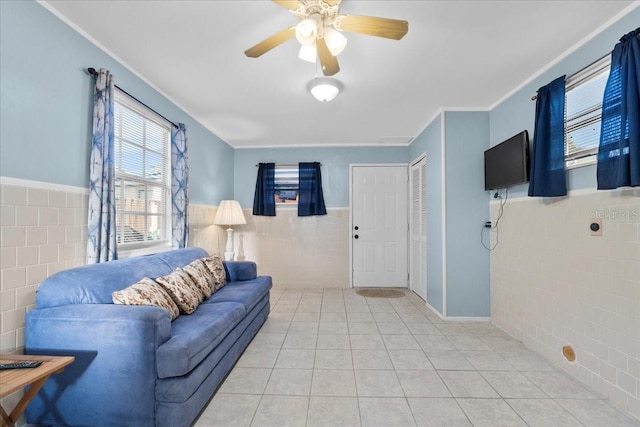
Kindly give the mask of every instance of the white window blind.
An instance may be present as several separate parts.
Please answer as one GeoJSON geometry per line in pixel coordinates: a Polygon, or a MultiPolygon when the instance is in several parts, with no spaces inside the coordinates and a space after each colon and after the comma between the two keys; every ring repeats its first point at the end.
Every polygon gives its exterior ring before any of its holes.
{"type": "Polygon", "coordinates": [[[299,182],[299,165],[275,165],[274,179],[275,189],[276,203],[287,203],[289,204],[298,202],[299,182]]]}
{"type": "Polygon", "coordinates": [[[168,229],[170,218],[170,187],[169,152],[171,124],[150,110],[116,89],[114,115],[115,173],[116,213],[117,243],[124,246],[146,246],[168,241],[169,235],[168,229]]]}
{"type": "Polygon", "coordinates": [[[584,165],[594,162],[597,153],[600,138],[602,103],[603,96],[609,73],[610,63],[610,54],[586,68],[569,77],[566,82],[565,125],[565,159],[567,163],[567,167],[584,165]]]}

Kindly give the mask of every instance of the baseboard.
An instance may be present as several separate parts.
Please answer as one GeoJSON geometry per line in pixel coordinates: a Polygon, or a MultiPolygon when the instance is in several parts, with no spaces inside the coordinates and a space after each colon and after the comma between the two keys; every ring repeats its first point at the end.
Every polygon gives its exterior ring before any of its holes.
{"type": "Polygon", "coordinates": [[[428,308],[437,316],[442,320],[444,320],[444,318],[442,314],[436,309],[427,302],[425,302],[426,307],[428,308]]]}
{"type": "Polygon", "coordinates": [[[477,317],[455,316],[444,316],[439,312],[432,306],[427,302],[425,302],[426,307],[428,308],[443,321],[460,322],[488,322],[492,321],[490,317],[477,317]]]}
{"type": "Polygon", "coordinates": [[[490,322],[491,318],[489,317],[476,317],[456,316],[447,316],[442,319],[446,321],[465,322],[490,322]]]}

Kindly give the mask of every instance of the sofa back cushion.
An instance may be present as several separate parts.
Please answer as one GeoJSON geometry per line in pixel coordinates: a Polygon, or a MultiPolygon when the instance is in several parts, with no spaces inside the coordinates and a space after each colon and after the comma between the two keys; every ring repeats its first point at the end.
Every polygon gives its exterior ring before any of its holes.
{"type": "Polygon", "coordinates": [[[200,248],[186,248],[153,255],[137,257],[79,267],[59,272],[46,279],[39,287],[36,294],[36,308],[44,308],[70,304],[112,304],[112,293],[130,286],[145,277],[154,278],[171,273],[174,269],[188,264],[193,260],[207,256],[207,252],[200,248]]]}

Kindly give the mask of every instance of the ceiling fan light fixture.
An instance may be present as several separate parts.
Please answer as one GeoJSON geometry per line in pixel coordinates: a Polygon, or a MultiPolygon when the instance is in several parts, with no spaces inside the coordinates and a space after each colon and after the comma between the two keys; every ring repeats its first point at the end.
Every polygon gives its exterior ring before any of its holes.
{"type": "Polygon", "coordinates": [[[311,63],[315,63],[317,58],[317,48],[315,44],[311,44],[313,45],[302,45],[300,49],[298,57],[303,60],[311,63]]]}
{"type": "Polygon", "coordinates": [[[336,30],[330,27],[327,27],[324,32],[324,36],[327,46],[329,50],[333,56],[337,56],[343,51],[347,44],[347,38],[343,34],[336,30]]]}
{"type": "Polygon", "coordinates": [[[329,102],[336,98],[336,97],[340,92],[342,88],[342,84],[336,79],[323,77],[319,77],[314,79],[308,83],[307,87],[310,92],[318,101],[323,102],[329,102]]]}
{"type": "Polygon", "coordinates": [[[297,40],[303,45],[310,45],[314,44],[318,33],[318,29],[316,21],[312,19],[308,18],[301,21],[296,25],[295,34],[297,40]]]}

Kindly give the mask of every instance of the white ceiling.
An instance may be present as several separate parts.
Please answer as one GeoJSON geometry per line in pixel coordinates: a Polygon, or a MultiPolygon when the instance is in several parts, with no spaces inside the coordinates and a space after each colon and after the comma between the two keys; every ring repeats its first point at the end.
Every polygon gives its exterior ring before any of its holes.
{"type": "MultiPolygon", "coordinates": [[[[344,0],[339,10],[344,14],[376,16],[408,20],[409,33],[400,41],[347,33],[348,45],[338,58],[341,70],[335,77],[343,83],[344,91],[331,103],[319,103],[306,91],[306,84],[316,76],[316,66],[297,59],[299,45],[295,38],[256,59],[246,57],[243,51],[273,34],[298,22],[289,11],[268,0],[202,1],[170,0],[106,1],[48,0],[47,4],[129,68],[171,99],[207,128],[234,147],[377,145],[382,137],[417,137],[440,108],[457,107],[473,109],[490,107],[552,61],[583,40],[630,5],[632,1],[413,1],[344,0]]],[[[124,88],[135,96],[135,88],[124,88]]],[[[86,64],[97,68],[103,64],[86,64]]]]}

